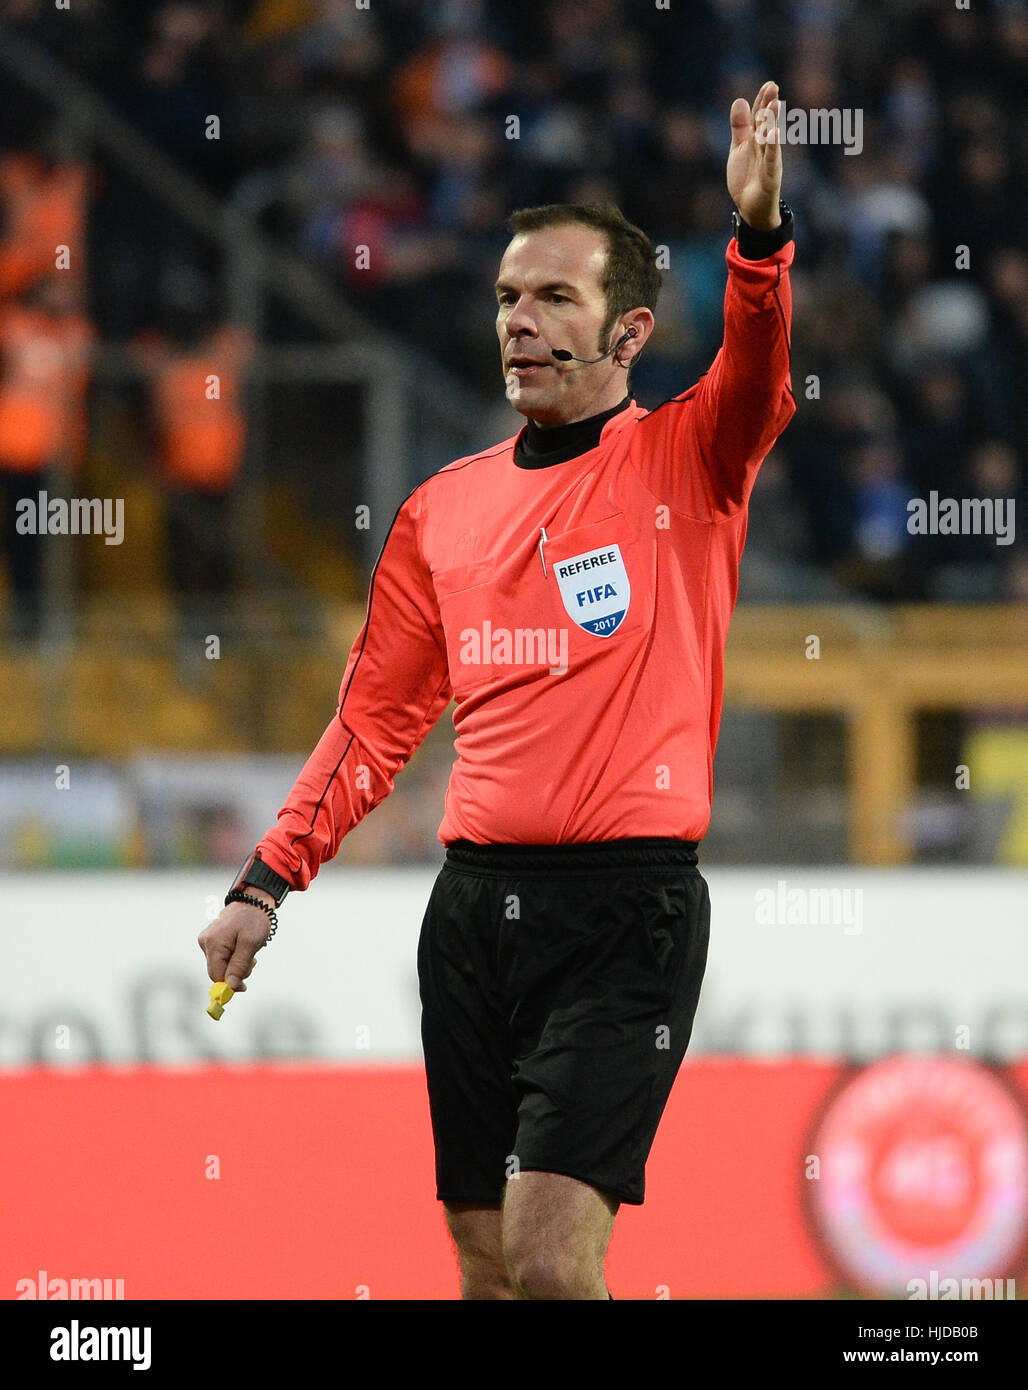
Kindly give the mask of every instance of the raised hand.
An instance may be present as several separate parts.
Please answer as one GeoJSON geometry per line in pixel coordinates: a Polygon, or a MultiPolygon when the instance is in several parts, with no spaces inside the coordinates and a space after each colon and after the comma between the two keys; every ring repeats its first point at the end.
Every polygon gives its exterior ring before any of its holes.
{"type": "Polygon", "coordinates": [[[736,98],[730,110],[731,144],[726,170],[728,190],[743,220],[756,230],[772,230],[781,224],[779,208],[782,179],[782,158],[778,119],[780,107],[777,82],[769,81],[762,86],[751,109],[745,98],[736,98]]]}

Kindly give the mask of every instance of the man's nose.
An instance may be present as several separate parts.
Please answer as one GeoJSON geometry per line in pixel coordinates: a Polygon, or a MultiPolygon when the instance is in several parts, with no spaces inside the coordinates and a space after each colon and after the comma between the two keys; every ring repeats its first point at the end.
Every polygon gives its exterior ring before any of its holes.
{"type": "Polygon", "coordinates": [[[538,332],[538,326],[528,305],[520,299],[507,317],[506,324],[506,331],[510,337],[529,336],[536,336],[538,332]]]}

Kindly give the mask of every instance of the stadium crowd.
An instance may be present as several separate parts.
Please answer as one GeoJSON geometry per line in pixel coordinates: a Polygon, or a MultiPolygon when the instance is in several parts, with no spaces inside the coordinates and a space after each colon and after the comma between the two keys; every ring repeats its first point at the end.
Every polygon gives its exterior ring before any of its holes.
{"type": "MultiPolygon", "coordinates": [[[[724,179],[730,102],[775,77],[788,110],[858,113],[861,147],[787,141],[784,191],[797,217],[793,383],[801,409],[766,465],[752,505],[749,597],[855,596],[879,600],[1028,598],[1028,553],[1020,536],[910,534],[907,505],[913,497],[1000,499],[1022,514],[1028,434],[1028,273],[1024,190],[1028,161],[1028,10],[1022,0],[978,0],[969,10],[917,0],[581,0],[513,7],[496,0],[173,0],[137,7],[82,0],[63,12],[47,0],[2,0],[3,24],[50,50],[218,197],[231,199],[258,174],[272,191],[261,217],[266,232],[314,261],[337,288],[387,328],[442,358],[485,397],[501,394],[491,288],[511,209],[537,203],[614,201],[666,251],[658,330],[632,377],[632,394],[648,407],[685,389],[705,371],[719,343],[730,207],[724,179]],[[210,114],[220,117],[219,139],[203,138],[210,114]]],[[[217,282],[209,252],[171,226],[161,209],[111,169],[84,183],[89,222],[88,322],[100,340],[127,343],[165,330],[185,306],[208,314],[210,332],[226,307],[194,287],[217,282]]],[[[14,83],[1,153],[9,171],[34,160],[38,178],[55,183],[61,160],[49,144],[53,112],[14,83]]],[[[3,319],[33,292],[34,275],[11,269],[17,231],[12,176],[0,183],[3,319]]]]}

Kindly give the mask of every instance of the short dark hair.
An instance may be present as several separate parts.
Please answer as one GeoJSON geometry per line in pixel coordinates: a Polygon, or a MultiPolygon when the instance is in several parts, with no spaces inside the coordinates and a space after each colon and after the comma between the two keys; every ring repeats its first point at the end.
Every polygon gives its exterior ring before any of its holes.
{"type": "Polygon", "coordinates": [[[580,222],[605,234],[608,252],[602,287],[606,298],[607,312],[600,334],[600,350],[619,315],[638,306],[655,310],[662,281],[661,273],[656,267],[654,250],[648,237],[641,229],[627,221],[616,204],[550,204],[516,210],[509,217],[505,225],[512,236],[580,222]]]}

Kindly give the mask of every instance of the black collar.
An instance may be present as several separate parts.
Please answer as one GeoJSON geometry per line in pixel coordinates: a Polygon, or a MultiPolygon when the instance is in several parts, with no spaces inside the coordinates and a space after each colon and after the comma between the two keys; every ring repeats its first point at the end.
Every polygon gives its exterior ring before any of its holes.
{"type": "Polygon", "coordinates": [[[627,395],[619,404],[606,411],[584,420],[544,429],[530,419],[517,438],[514,451],[514,462],[518,467],[533,469],[546,467],[569,460],[589,451],[597,446],[605,423],[616,414],[627,408],[632,402],[627,395]]]}

